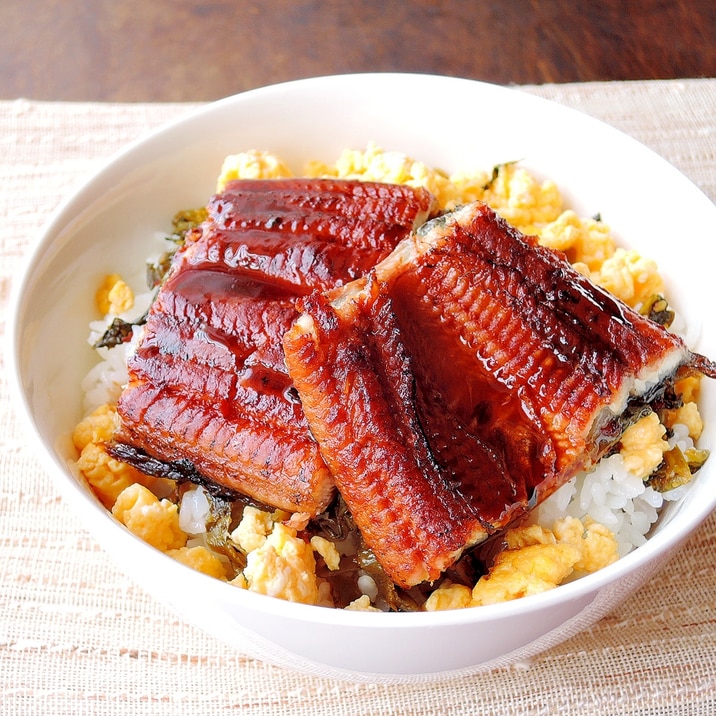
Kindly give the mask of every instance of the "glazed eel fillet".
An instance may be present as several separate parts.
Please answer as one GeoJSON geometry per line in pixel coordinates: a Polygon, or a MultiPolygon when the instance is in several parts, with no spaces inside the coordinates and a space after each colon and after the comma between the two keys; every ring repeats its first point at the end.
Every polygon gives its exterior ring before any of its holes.
{"type": "Polygon", "coordinates": [[[688,370],[716,377],[716,365],[689,351],[679,338],[621,303],[574,270],[562,255],[539,246],[533,237],[523,236],[482,203],[475,203],[433,220],[417,230],[363,278],[326,294],[315,292],[301,300],[302,314],[283,340],[287,363],[313,434],[364,539],[390,577],[403,588],[436,579],[468,546],[477,544],[532,508],[581,470],[590,468],[620,438],[631,413],[663,392],[666,382],[688,370]]]}
{"type": "Polygon", "coordinates": [[[362,276],[416,226],[422,224],[435,210],[435,199],[425,190],[377,183],[311,179],[235,180],[209,202],[207,220],[190,234],[177,254],[150,310],[142,338],[128,365],[129,381],[117,404],[122,423],[111,454],[151,474],[200,478],[263,503],[294,512],[316,514],[324,510],[334,494],[334,482],[313,440],[284,362],[282,337],[297,316],[295,300],[313,290],[325,290],[362,276]]]}

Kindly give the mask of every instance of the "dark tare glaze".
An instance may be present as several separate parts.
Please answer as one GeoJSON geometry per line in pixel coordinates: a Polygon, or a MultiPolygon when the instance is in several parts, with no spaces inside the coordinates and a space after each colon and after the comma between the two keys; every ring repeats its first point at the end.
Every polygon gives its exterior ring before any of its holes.
{"type": "Polygon", "coordinates": [[[291,179],[287,180],[237,180],[209,202],[207,221],[189,235],[151,309],[141,343],[129,362],[130,383],[118,402],[122,425],[118,441],[133,447],[122,454],[147,454],[151,459],[138,459],[139,468],[163,462],[184,467],[208,480],[272,506],[315,515],[327,506],[335,486],[310,432],[284,362],[282,338],[296,316],[295,300],[313,290],[335,287],[364,274],[414,228],[431,215],[436,205],[427,191],[396,186],[348,181],[291,179]]]}
{"type": "Polygon", "coordinates": [[[468,500],[486,522],[491,524],[500,520],[507,505],[526,502],[546,473],[554,468],[555,454],[541,427],[525,419],[525,405],[515,390],[513,377],[485,370],[475,370],[476,352],[456,336],[451,326],[441,319],[434,300],[436,267],[431,265],[398,276],[390,289],[391,302],[396,321],[395,327],[405,344],[414,378],[414,397],[417,413],[435,459],[452,488],[468,500]]]}
{"type": "Polygon", "coordinates": [[[507,526],[581,470],[590,467],[619,436],[624,427],[621,418],[636,377],[670,378],[678,370],[699,370],[716,376],[714,364],[690,352],[679,338],[625,306],[574,270],[563,257],[520,234],[484,205],[475,204],[432,222],[403,242],[365,278],[323,296],[314,294],[301,301],[304,314],[284,338],[287,363],[310,425],[340,491],[366,541],[395,582],[405,588],[438,577],[464,550],[507,526]]]}

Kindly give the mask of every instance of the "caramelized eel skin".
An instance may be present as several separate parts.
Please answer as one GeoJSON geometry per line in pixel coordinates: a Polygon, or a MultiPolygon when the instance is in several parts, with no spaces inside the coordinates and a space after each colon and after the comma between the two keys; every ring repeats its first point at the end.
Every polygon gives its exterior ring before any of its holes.
{"type": "Polygon", "coordinates": [[[316,515],[325,508],[334,494],[334,482],[311,435],[284,362],[282,337],[297,315],[295,300],[313,290],[338,286],[365,273],[436,209],[434,199],[428,191],[375,183],[329,180],[235,180],[209,203],[209,219],[195,231],[175,257],[169,274],[150,310],[143,338],[128,364],[130,380],[118,403],[122,426],[117,441],[168,463],[189,461],[204,478],[273,507],[316,515]]]}
{"type": "Polygon", "coordinates": [[[365,278],[324,295],[315,293],[301,300],[302,316],[283,339],[287,364],[314,436],[362,535],[392,579],[403,588],[434,579],[467,547],[487,537],[542,500],[579,471],[592,465],[616,438],[614,423],[635,377],[666,366],[670,372],[690,361],[713,370],[713,365],[689,353],[680,339],[622,304],[575,271],[561,255],[537,245],[535,238],[523,236],[479,202],[435,221],[411,236],[365,278]]]}

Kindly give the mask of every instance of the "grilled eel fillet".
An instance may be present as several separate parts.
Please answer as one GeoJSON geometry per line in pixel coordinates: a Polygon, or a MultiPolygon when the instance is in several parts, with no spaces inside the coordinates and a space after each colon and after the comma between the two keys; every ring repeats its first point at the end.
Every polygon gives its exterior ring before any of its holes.
{"type": "Polygon", "coordinates": [[[503,527],[541,501],[578,472],[590,467],[619,439],[633,405],[654,397],[668,378],[688,369],[716,376],[716,365],[690,352],[679,338],[632,310],[576,272],[560,254],[539,246],[534,238],[521,235],[483,204],[476,203],[430,222],[408,237],[364,278],[323,295],[315,293],[301,300],[303,313],[285,337],[284,346],[289,371],[322,454],[366,542],[391,578],[404,588],[437,578],[465,550],[503,527]]]}
{"type": "Polygon", "coordinates": [[[212,483],[284,510],[317,514],[326,507],[334,492],[334,483],[314,441],[283,361],[282,338],[297,315],[295,299],[314,289],[326,289],[360,277],[435,210],[435,200],[427,190],[376,183],[333,180],[234,180],[208,204],[208,219],[190,235],[176,257],[151,309],[142,338],[128,365],[130,379],[117,404],[122,423],[112,453],[152,474],[200,476],[212,483]]]}

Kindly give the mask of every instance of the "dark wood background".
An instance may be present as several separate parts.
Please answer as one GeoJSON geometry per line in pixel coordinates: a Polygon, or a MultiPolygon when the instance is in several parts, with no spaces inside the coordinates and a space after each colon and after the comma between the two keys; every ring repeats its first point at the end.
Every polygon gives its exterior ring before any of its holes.
{"type": "Polygon", "coordinates": [[[0,0],[0,99],[23,97],[46,100],[153,101],[191,101],[210,100],[270,83],[324,74],[372,71],[402,71],[447,74],[507,84],[716,76],[716,0],[463,0],[440,2],[433,0],[271,1],[212,0],[0,0]]]}

